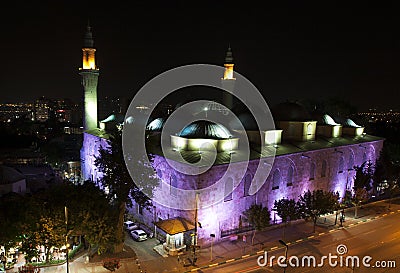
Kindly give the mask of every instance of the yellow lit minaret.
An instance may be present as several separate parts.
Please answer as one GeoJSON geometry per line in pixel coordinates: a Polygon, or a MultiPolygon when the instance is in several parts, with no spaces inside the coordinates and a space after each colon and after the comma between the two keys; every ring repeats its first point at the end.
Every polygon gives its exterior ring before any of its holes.
{"type": "Polygon", "coordinates": [[[223,95],[223,103],[228,109],[232,109],[233,105],[233,94],[235,86],[235,79],[233,74],[234,72],[234,67],[233,56],[232,51],[230,46],[229,46],[226,54],[225,61],[225,65],[224,63],[225,68],[223,78],[221,79],[222,85],[223,88],[228,90],[232,92],[233,93],[224,92],[223,95]]]}
{"type": "Polygon", "coordinates": [[[98,127],[97,106],[97,87],[99,74],[99,70],[96,65],[95,58],[95,54],[96,50],[94,47],[94,42],[91,30],[89,23],[84,37],[84,44],[82,49],[83,55],[82,68],[79,68],[81,77],[81,81],[84,88],[84,117],[83,126],[85,131],[88,130],[94,129],[98,127]]]}

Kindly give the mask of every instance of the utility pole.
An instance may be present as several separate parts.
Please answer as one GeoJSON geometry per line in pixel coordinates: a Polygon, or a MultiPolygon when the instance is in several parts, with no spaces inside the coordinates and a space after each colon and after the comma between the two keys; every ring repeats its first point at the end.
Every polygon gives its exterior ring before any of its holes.
{"type": "Polygon", "coordinates": [[[65,241],[66,245],[66,272],[69,273],[69,266],[68,249],[68,210],[66,205],[65,207],[65,220],[66,230],[66,234],[65,238],[66,242],[65,241]]]}
{"type": "Polygon", "coordinates": [[[196,265],[195,264],[197,260],[196,254],[197,242],[197,235],[198,217],[198,197],[199,193],[196,192],[195,197],[195,217],[194,230],[193,247],[193,256],[192,265],[196,265]]]}
{"type": "Polygon", "coordinates": [[[215,237],[215,234],[210,234],[211,240],[211,255],[210,253],[211,258],[210,261],[214,260],[213,259],[213,241],[215,237]]]}

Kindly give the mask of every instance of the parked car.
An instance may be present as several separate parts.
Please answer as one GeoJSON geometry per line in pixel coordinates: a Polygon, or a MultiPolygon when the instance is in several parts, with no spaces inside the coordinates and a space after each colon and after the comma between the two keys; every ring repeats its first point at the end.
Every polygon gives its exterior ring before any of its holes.
{"type": "Polygon", "coordinates": [[[140,229],[135,229],[137,230],[132,230],[130,233],[133,239],[137,241],[142,241],[147,240],[147,235],[144,231],[140,229]]]}
{"type": "Polygon", "coordinates": [[[136,223],[132,221],[128,220],[129,221],[124,222],[125,229],[129,231],[136,229],[140,228],[138,227],[140,226],[136,223]]]}

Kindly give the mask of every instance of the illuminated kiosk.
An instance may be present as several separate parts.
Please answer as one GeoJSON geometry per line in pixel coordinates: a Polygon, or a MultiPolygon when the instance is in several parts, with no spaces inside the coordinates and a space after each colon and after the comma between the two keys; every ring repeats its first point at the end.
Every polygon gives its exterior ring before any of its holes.
{"type": "Polygon", "coordinates": [[[156,227],[164,233],[166,240],[164,244],[163,242],[163,247],[166,252],[170,255],[177,255],[187,248],[186,247],[184,236],[187,232],[194,230],[195,227],[193,223],[184,218],[180,217],[176,217],[170,219],[162,220],[155,223],[156,227]]]}

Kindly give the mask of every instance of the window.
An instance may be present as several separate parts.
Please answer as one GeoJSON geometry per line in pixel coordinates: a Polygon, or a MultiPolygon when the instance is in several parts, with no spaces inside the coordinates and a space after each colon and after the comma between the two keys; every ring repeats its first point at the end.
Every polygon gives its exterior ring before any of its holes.
{"type": "Polygon", "coordinates": [[[162,178],[162,170],[161,169],[157,169],[157,175],[161,180],[162,178]]]}
{"type": "Polygon", "coordinates": [[[367,160],[367,154],[364,152],[363,154],[362,163],[366,162],[367,160]]]}
{"type": "Polygon", "coordinates": [[[138,213],[141,215],[143,215],[143,206],[139,204],[138,207],[138,213]]]}
{"type": "Polygon", "coordinates": [[[225,202],[228,201],[232,200],[233,184],[233,180],[232,178],[228,178],[225,183],[224,196],[224,200],[225,202]]]}
{"type": "Polygon", "coordinates": [[[293,184],[293,176],[294,170],[293,166],[289,166],[287,177],[287,186],[292,186],[293,184]]]}
{"type": "Polygon", "coordinates": [[[323,160],[322,162],[321,173],[321,177],[326,177],[327,165],[327,164],[326,160],[323,160]]]}
{"type": "Polygon", "coordinates": [[[248,196],[249,194],[249,190],[251,185],[252,179],[250,174],[247,174],[244,179],[244,196],[248,196]]]}
{"type": "Polygon", "coordinates": [[[338,169],[338,173],[343,173],[344,167],[344,158],[342,157],[340,157],[339,162],[338,169]]]}
{"type": "Polygon", "coordinates": [[[174,196],[177,196],[177,186],[178,182],[176,176],[174,175],[171,176],[170,185],[170,194],[174,196]]]}
{"type": "Polygon", "coordinates": [[[309,180],[314,180],[315,178],[315,167],[316,169],[315,163],[311,163],[310,168],[309,180]]]}
{"type": "Polygon", "coordinates": [[[312,135],[313,131],[313,127],[311,123],[310,122],[307,126],[307,135],[312,135]]]}
{"type": "Polygon", "coordinates": [[[278,169],[276,169],[273,174],[272,181],[272,190],[278,189],[280,184],[281,177],[280,172],[278,169]]]}
{"type": "Polygon", "coordinates": [[[351,152],[350,154],[348,166],[348,170],[352,170],[354,167],[354,154],[351,152]]]}

